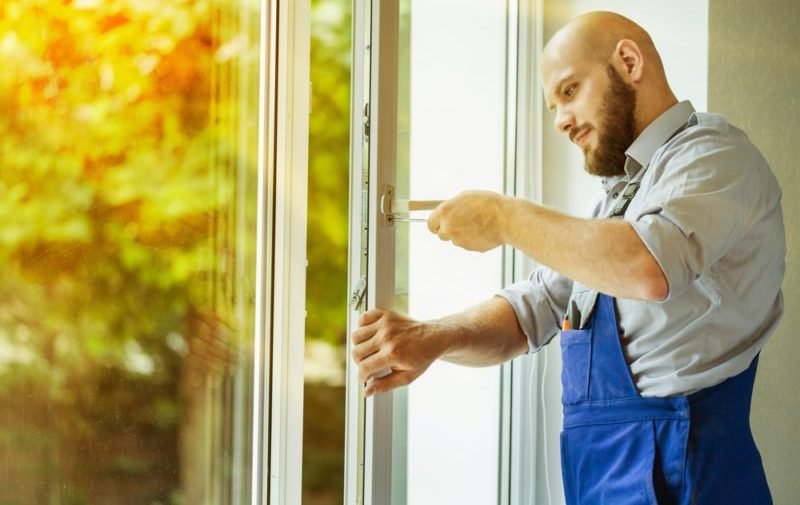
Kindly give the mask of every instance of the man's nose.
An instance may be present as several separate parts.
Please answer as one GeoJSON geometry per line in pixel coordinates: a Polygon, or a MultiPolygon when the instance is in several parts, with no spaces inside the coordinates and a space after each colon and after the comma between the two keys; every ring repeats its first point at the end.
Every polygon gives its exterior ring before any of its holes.
{"type": "Polygon", "coordinates": [[[575,125],[575,119],[574,115],[570,112],[560,108],[556,108],[555,115],[554,125],[557,130],[563,132],[568,133],[575,125]]]}

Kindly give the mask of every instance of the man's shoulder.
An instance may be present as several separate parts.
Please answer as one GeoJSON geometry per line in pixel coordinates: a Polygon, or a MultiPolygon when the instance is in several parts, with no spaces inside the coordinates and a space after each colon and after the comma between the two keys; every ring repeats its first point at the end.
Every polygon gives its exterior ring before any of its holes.
{"type": "Polygon", "coordinates": [[[734,125],[722,114],[706,112],[694,112],[689,119],[687,125],[659,150],[651,161],[652,172],[650,176],[654,184],[666,177],[675,183],[690,180],[704,181],[703,184],[731,185],[737,180],[753,189],[760,187],[770,194],[780,194],[779,186],[772,173],[768,163],[759,150],[751,141],[745,132],[734,125]]]}
{"type": "Polygon", "coordinates": [[[752,149],[757,149],[745,131],[732,122],[723,114],[711,112],[694,112],[688,120],[687,127],[684,131],[685,135],[682,140],[699,140],[703,139],[713,142],[715,138],[720,141],[724,140],[732,144],[752,149]]]}
{"type": "Polygon", "coordinates": [[[693,112],[685,127],[666,143],[659,154],[668,159],[670,154],[683,151],[696,155],[700,152],[709,152],[738,151],[757,152],[757,148],[752,143],[745,132],[733,124],[722,114],[709,112],[693,112]]]}
{"type": "Polygon", "coordinates": [[[692,128],[715,131],[722,134],[726,134],[730,132],[732,126],[724,115],[710,112],[694,112],[689,119],[688,124],[688,129],[692,129],[692,128]]]}

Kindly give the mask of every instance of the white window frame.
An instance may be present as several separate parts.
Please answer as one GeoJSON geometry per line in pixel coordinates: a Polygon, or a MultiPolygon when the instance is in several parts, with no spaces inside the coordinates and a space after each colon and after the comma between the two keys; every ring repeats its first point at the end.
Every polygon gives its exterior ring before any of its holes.
{"type": "MultiPolygon", "coordinates": [[[[379,188],[394,184],[396,137],[394,129],[396,114],[397,37],[397,0],[353,0],[353,46],[351,102],[351,147],[349,292],[357,294],[362,278],[367,282],[363,302],[351,306],[348,318],[348,334],[356,327],[358,318],[365,308],[391,308],[394,289],[394,230],[378,224],[379,188]]],[[[385,505],[392,503],[392,420],[395,392],[363,399],[363,385],[359,385],[357,368],[348,358],[347,375],[347,410],[345,500],[346,504],[385,505]]],[[[405,487],[404,479],[395,478],[395,485],[405,487]]]]}
{"type": "Polygon", "coordinates": [[[304,349],[308,155],[308,119],[310,108],[310,0],[262,0],[259,87],[261,108],[259,116],[258,192],[255,341],[254,354],[254,401],[253,418],[251,504],[256,505],[300,504],[302,492],[303,370],[304,349]]]}
{"type": "MultiPolygon", "coordinates": [[[[516,90],[509,92],[509,97],[516,97],[515,103],[509,105],[509,110],[516,110],[516,122],[508,125],[509,131],[515,132],[515,139],[508,141],[510,162],[507,177],[506,193],[539,203],[543,203],[543,158],[544,107],[539,66],[540,55],[544,46],[544,21],[546,0],[518,0],[517,5],[516,52],[515,65],[516,75],[508,81],[516,83],[516,90]]],[[[547,370],[545,353],[539,352],[534,355],[516,359],[511,363],[509,380],[512,385],[510,394],[511,414],[511,445],[508,476],[509,494],[504,504],[515,505],[551,504],[548,464],[542,450],[546,447],[543,425],[546,420],[542,407],[542,388],[547,370]]],[[[508,246],[506,254],[505,280],[507,284],[523,280],[539,265],[530,258],[508,246]]],[[[557,450],[557,440],[547,450],[557,450]]]]}
{"type": "MultiPolygon", "coordinates": [[[[353,0],[353,45],[351,107],[351,142],[350,229],[359,231],[350,233],[349,292],[356,293],[362,277],[368,282],[364,302],[348,311],[348,334],[356,327],[360,313],[373,307],[391,308],[394,291],[394,233],[391,227],[381,226],[379,209],[382,190],[387,184],[394,185],[396,157],[396,125],[398,33],[398,0],[353,0]]],[[[539,87],[538,60],[542,47],[544,0],[507,0],[508,15],[505,192],[541,203],[543,105],[539,87]]],[[[392,426],[398,410],[405,407],[398,391],[363,400],[363,386],[357,382],[357,366],[348,358],[347,373],[347,409],[345,505],[405,505],[405,456],[392,450],[399,439],[392,426]]],[[[504,505],[535,503],[541,492],[534,493],[547,473],[537,472],[538,445],[541,441],[539,401],[529,404],[529,398],[538,398],[542,373],[541,356],[519,358],[502,367],[501,405],[498,503],[504,505]]],[[[503,255],[503,276],[506,284],[525,278],[535,265],[529,258],[507,246],[503,255]]]]}

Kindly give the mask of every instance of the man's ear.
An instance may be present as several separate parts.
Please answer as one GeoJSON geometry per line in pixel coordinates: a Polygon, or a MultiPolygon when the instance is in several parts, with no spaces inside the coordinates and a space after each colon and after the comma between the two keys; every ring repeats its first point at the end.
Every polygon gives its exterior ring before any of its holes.
{"type": "Polygon", "coordinates": [[[643,74],[644,60],[639,46],[633,41],[629,39],[622,39],[617,44],[613,56],[613,60],[618,70],[625,80],[637,85],[641,80],[643,74]]]}

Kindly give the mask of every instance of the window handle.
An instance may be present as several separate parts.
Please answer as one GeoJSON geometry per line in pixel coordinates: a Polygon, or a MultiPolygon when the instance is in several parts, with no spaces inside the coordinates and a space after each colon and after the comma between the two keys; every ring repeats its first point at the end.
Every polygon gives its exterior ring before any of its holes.
{"type": "Polygon", "coordinates": [[[444,200],[416,200],[400,199],[394,198],[394,189],[392,185],[387,185],[381,197],[381,202],[380,209],[387,225],[391,225],[394,222],[427,222],[426,218],[413,218],[406,216],[412,212],[416,211],[433,210],[444,200]]]}

